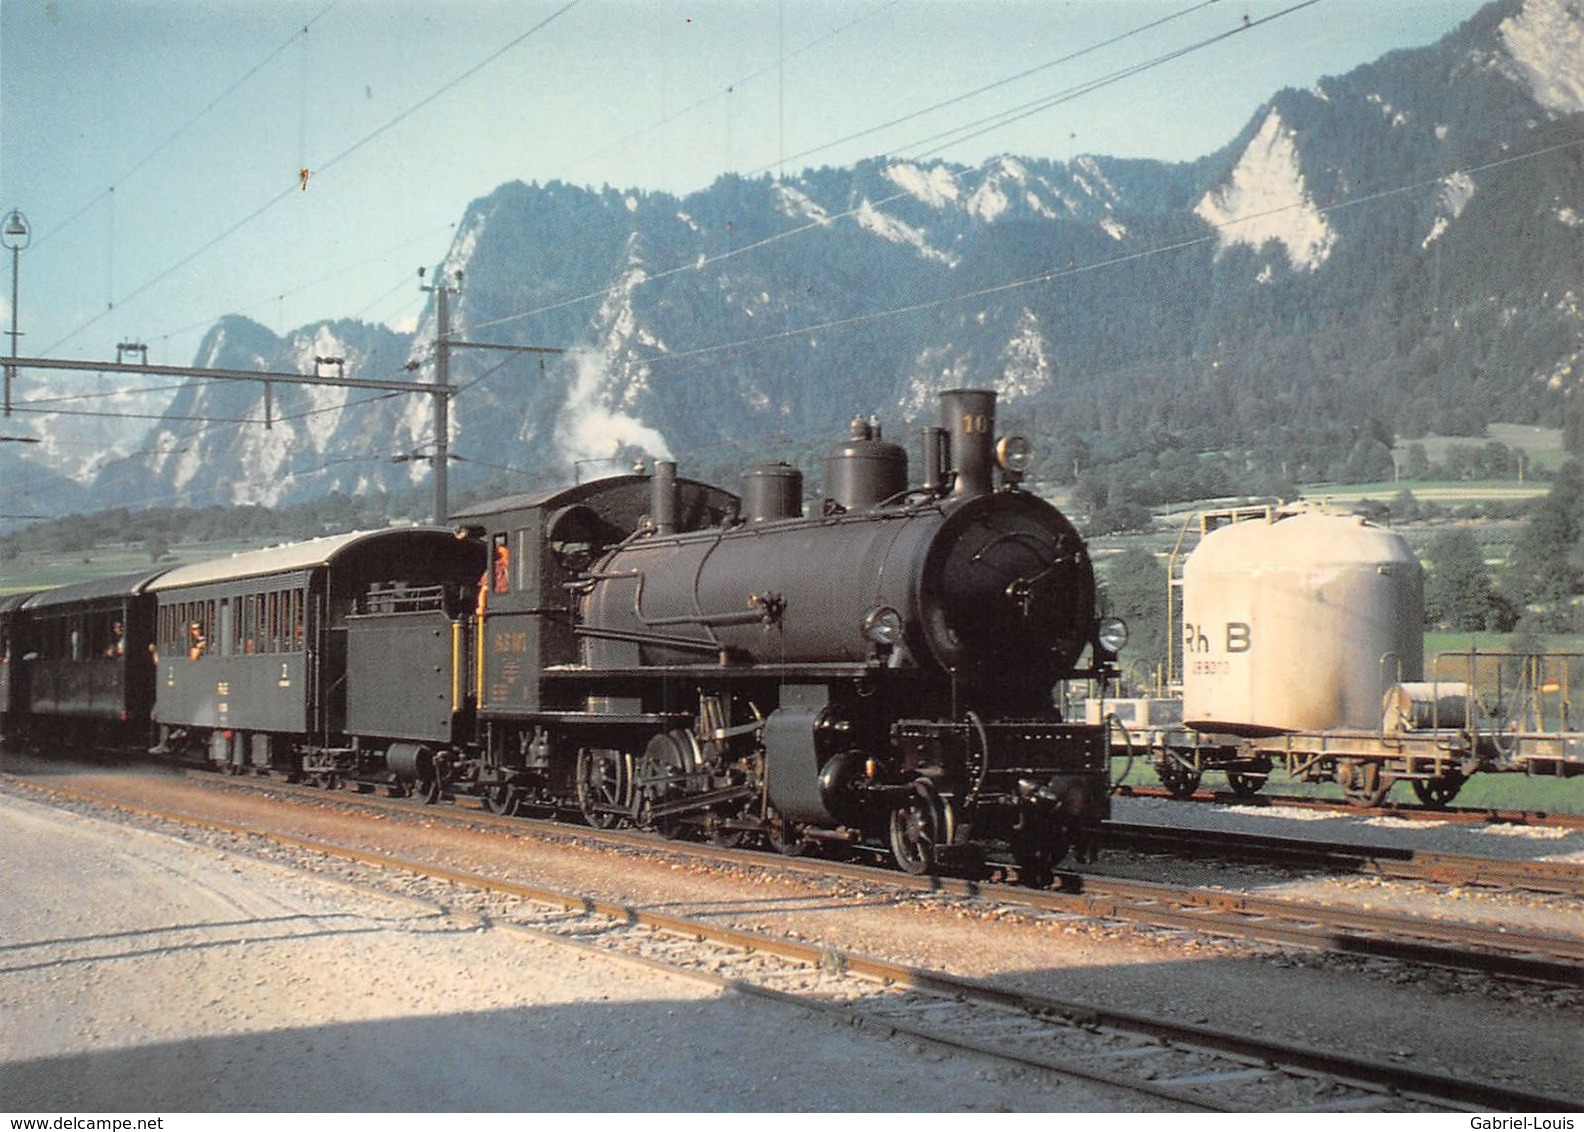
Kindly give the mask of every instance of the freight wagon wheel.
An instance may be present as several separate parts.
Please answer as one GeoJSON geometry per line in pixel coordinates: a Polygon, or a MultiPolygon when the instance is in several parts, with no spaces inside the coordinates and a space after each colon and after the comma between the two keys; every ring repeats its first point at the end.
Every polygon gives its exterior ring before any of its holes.
{"type": "Polygon", "coordinates": [[[1176,757],[1169,754],[1155,764],[1156,771],[1162,783],[1174,797],[1182,799],[1191,797],[1199,785],[1202,775],[1200,770],[1186,765],[1176,757]]]}
{"type": "Polygon", "coordinates": [[[1232,793],[1239,797],[1252,797],[1260,791],[1269,779],[1267,774],[1254,774],[1227,770],[1226,775],[1229,788],[1232,793]]]}
{"type": "Polygon", "coordinates": [[[1382,803],[1390,789],[1391,781],[1383,775],[1379,763],[1356,760],[1338,760],[1335,772],[1336,781],[1341,785],[1348,803],[1359,808],[1374,808],[1382,803]]]}
{"type": "Polygon", "coordinates": [[[1432,809],[1441,809],[1450,803],[1459,792],[1466,779],[1459,771],[1451,771],[1443,775],[1428,779],[1410,779],[1414,792],[1425,807],[1432,809]]]}
{"type": "Polygon", "coordinates": [[[617,750],[584,748],[579,752],[576,771],[576,784],[579,807],[584,819],[591,827],[605,829],[615,826],[632,808],[631,784],[626,757],[617,750]]]}
{"type": "Polygon", "coordinates": [[[914,793],[908,802],[892,811],[890,822],[890,842],[894,859],[903,871],[912,875],[932,874],[938,867],[938,849],[951,843],[951,820],[949,812],[934,788],[925,780],[915,784],[914,793]]]}

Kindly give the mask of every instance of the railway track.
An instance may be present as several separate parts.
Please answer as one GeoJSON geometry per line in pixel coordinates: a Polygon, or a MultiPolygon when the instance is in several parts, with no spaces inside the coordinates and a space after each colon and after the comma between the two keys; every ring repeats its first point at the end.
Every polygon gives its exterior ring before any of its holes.
{"type": "Polygon", "coordinates": [[[1344,801],[1332,801],[1311,797],[1258,794],[1242,795],[1229,791],[1199,790],[1187,797],[1178,796],[1163,787],[1124,785],[1115,788],[1118,796],[1169,800],[1198,804],[1215,804],[1257,808],[1290,808],[1319,811],[1349,817],[1392,817],[1410,821],[1470,824],[1499,824],[1584,830],[1584,815],[1541,811],[1503,810],[1493,808],[1448,806],[1438,809],[1392,803],[1374,807],[1360,807],[1344,801]]]}
{"type": "Polygon", "coordinates": [[[1584,866],[1574,862],[1514,860],[1425,852],[1406,848],[1365,846],[1228,831],[1170,828],[1146,824],[1111,821],[1105,825],[1105,844],[1137,851],[1211,856],[1270,864],[1323,868],[1331,871],[1394,879],[1584,897],[1584,866]]]}
{"type": "MultiPolygon", "coordinates": [[[[188,779],[203,786],[285,795],[315,803],[347,806],[502,831],[647,852],[667,852],[701,862],[776,869],[818,878],[838,877],[894,889],[931,892],[966,901],[989,900],[1057,918],[1120,922],[1162,930],[1191,932],[1227,940],[1377,958],[1566,987],[1584,987],[1584,937],[1405,915],[1388,911],[1084,873],[1062,873],[1063,892],[946,877],[911,877],[893,870],[850,862],[777,857],[761,852],[691,842],[667,841],[632,831],[594,829],[545,820],[500,817],[483,810],[428,806],[363,794],[195,772],[188,779]]],[[[118,805],[114,799],[84,795],[89,800],[118,805]]]]}
{"type": "Polygon", "coordinates": [[[375,887],[387,887],[393,874],[435,885],[433,899],[507,932],[526,932],[688,975],[730,990],[833,1016],[843,1021],[1131,1090],[1191,1111],[1575,1111],[1581,1106],[1562,1098],[1212,1028],[1065,1001],[809,943],[775,938],[653,908],[624,904],[277,831],[250,827],[63,787],[30,785],[35,792],[118,809],[181,828],[223,835],[234,848],[268,847],[351,863],[375,887]]]}

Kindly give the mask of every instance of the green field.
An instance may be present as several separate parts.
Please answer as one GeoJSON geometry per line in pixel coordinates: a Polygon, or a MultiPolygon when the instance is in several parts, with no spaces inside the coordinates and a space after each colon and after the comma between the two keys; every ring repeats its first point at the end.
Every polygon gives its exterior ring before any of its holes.
{"type": "Polygon", "coordinates": [[[1305,499],[1315,502],[1353,505],[1367,500],[1387,504],[1402,491],[1409,491],[1420,503],[1434,503],[1444,506],[1462,506],[1488,502],[1517,502],[1545,496],[1551,488],[1549,482],[1497,480],[1491,481],[1386,481],[1371,484],[1320,485],[1305,489],[1305,499]]]}
{"type": "Polygon", "coordinates": [[[1490,423],[1485,437],[1428,436],[1417,440],[1399,440],[1393,449],[1393,456],[1400,461],[1407,459],[1408,449],[1414,444],[1421,444],[1429,461],[1443,462],[1452,448],[1478,448],[1492,442],[1498,442],[1511,449],[1524,453],[1526,463],[1538,470],[1555,471],[1567,460],[1561,429],[1506,423],[1490,423]]]}
{"type": "Polygon", "coordinates": [[[84,555],[68,555],[23,553],[14,560],[0,564],[0,595],[39,590],[122,575],[149,574],[178,565],[225,557],[240,552],[259,548],[257,543],[209,543],[176,546],[157,564],[151,563],[145,546],[100,547],[84,555]]]}

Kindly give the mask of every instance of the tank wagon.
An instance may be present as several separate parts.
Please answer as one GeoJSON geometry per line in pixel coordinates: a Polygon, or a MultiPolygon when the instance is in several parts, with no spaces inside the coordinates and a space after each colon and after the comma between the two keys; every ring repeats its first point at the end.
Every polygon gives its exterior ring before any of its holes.
{"type": "MultiPolygon", "coordinates": [[[[941,395],[942,426],[924,430],[924,474],[912,484],[905,450],[864,419],[826,455],[823,498],[805,514],[801,472],[782,463],[749,469],[738,493],[679,476],[675,465],[470,507],[453,516],[455,530],[409,529],[348,535],[177,568],[96,591],[39,595],[0,615],[13,642],[43,630],[28,606],[61,606],[73,618],[120,601],[140,682],[122,710],[129,727],[152,727],[152,748],[235,772],[274,769],[329,785],[347,782],[424,796],[475,795],[497,812],[574,810],[599,827],[619,823],[729,843],[753,837],[790,854],[821,845],[889,852],[909,872],[976,867],[985,857],[1015,863],[1024,882],[1044,884],[1069,852],[1087,858],[1109,803],[1109,728],[1062,718],[1054,692],[1065,680],[1109,678],[1124,630],[1097,617],[1094,575],[1083,538],[1058,510],[1021,488],[1027,442],[995,435],[995,393],[960,389],[941,395]]],[[[11,661],[8,727],[37,719],[43,666],[11,661]]]]}
{"type": "Polygon", "coordinates": [[[1181,797],[1193,793],[1207,770],[1223,771],[1234,794],[1256,793],[1273,772],[1306,781],[1335,780],[1355,805],[1378,805],[1397,781],[1407,782],[1426,805],[1445,805],[1477,770],[1567,775],[1584,773],[1584,736],[1569,733],[1565,710],[1546,711],[1539,698],[1548,688],[1561,706],[1568,664],[1528,657],[1516,672],[1490,655],[1441,655],[1426,680],[1423,651],[1423,575],[1417,557],[1399,534],[1356,517],[1301,506],[1207,513],[1201,517],[1203,537],[1181,568],[1181,697],[1170,722],[1142,723],[1165,706],[1148,700],[1110,704],[1129,735],[1128,754],[1142,744],[1167,788],[1181,797]]]}

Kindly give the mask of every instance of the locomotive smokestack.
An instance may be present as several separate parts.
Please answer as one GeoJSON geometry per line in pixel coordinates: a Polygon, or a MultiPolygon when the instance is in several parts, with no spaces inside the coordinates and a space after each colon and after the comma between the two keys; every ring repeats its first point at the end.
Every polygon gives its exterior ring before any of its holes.
{"type": "Polygon", "coordinates": [[[952,498],[963,499],[991,493],[993,489],[995,409],[997,394],[992,390],[959,390],[943,391],[940,395],[943,425],[949,437],[950,468],[955,475],[952,498]]]}
{"type": "Polygon", "coordinates": [[[676,533],[678,508],[677,466],[674,461],[656,460],[651,483],[650,519],[655,532],[661,534],[676,533]]]}

